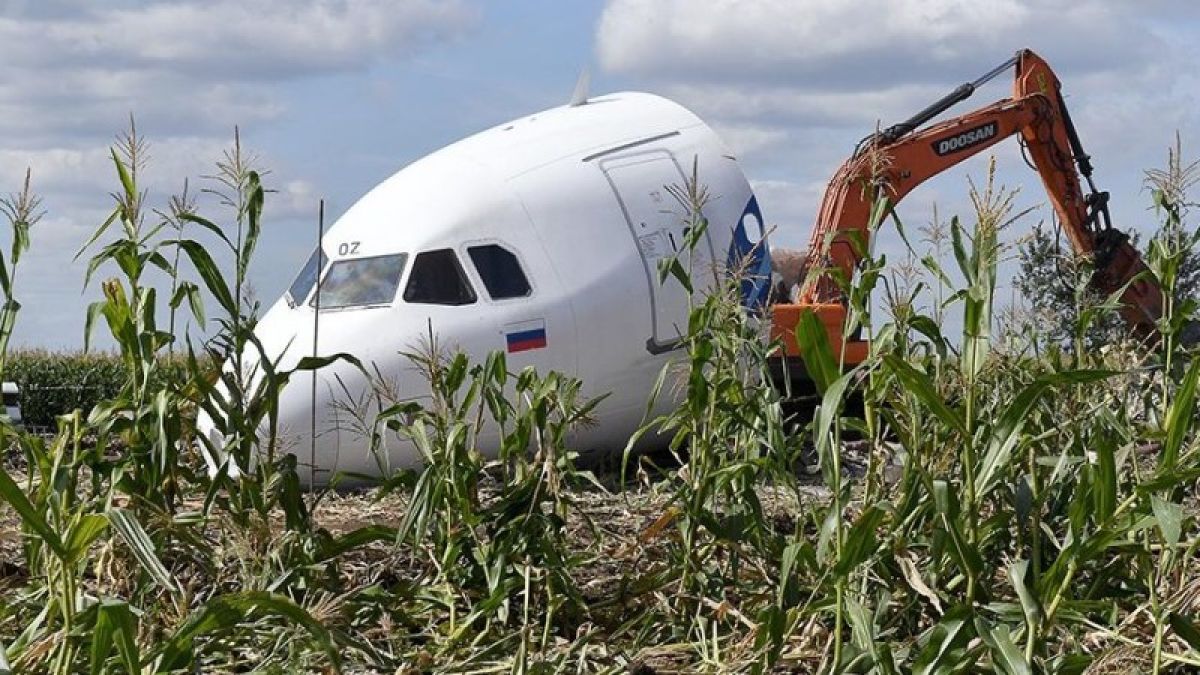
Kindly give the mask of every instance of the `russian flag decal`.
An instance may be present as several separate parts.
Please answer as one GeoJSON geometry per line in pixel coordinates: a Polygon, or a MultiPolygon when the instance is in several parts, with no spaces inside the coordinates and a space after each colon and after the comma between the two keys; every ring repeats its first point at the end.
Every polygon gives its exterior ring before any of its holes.
{"type": "Polygon", "coordinates": [[[544,319],[536,320],[504,325],[504,330],[507,353],[515,353],[547,347],[547,337],[544,319]]]}

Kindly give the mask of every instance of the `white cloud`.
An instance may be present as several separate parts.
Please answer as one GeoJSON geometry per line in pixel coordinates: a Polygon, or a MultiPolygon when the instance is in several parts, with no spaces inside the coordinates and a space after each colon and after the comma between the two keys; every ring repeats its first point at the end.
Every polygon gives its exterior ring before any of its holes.
{"type": "Polygon", "coordinates": [[[776,146],[786,138],[787,134],[786,130],[773,126],[724,122],[714,125],[714,129],[727,145],[735,156],[744,156],[756,153],[776,146]]]}
{"type": "MultiPolygon", "coordinates": [[[[107,193],[114,185],[117,179],[108,144],[81,143],[77,145],[26,149],[0,149],[0,185],[17,185],[27,167],[32,169],[34,182],[39,191],[50,193],[81,191],[107,193]]],[[[208,137],[170,136],[160,139],[152,139],[146,142],[146,178],[148,186],[165,190],[174,190],[178,186],[163,186],[161,180],[207,172],[230,142],[208,137]]]]}
{"type": "Polygon", "coordinates": [[[173,132],[222,129],[274,118],[285,112],[274,91],[280,83],[299,78],[364,69],[384,59],[407,55],[460,34],[474,22],[474,14],[461,0],[405,0],[258,0],[249,2],[178,0],[147,3],[54,3],[60,11],[45,13],[35,5],[14,8],[0,16],[0,132],[39,140],[64,134],[94,135],[131,110],[173,132]]]}
{"type": "Polygon", "coordinates": [[[902,83],[877,90],[830,90],[818,88],[770,87],[752,83],[710,83],[672,82],[663,85],[668,95],[686,104],[703,117],[721,121],[735,120],[777,124],[834,127],[853,126],[870,129],[877,120],[909,112],[944,94],[946,87],[902,83]]]}
{"type": "MultiPolygon", "coordinates": [[[[208,174],[230,144],[234,125],[253,130],[289,115],[287,85],[306,79],[365,73],[375,66],[414,57],[438,44],[455,39],[475,26],[477,10],[466,0],[240,0],[0,0],[0,193],[18,188],[28,166],[47,214],[34,230],[32,249],[22,271],[17,295],[25,304],[15,340],[47,346],[79,345],[85,304],[95,297],[95,288],[79,294],[86,264],[71,257],[113,206],[108,194],[119,187],[108,149],[133,112],[149,143],[149,162],[139,183],[149,190],[148,207],[164,209],[167,196],[181,190],[183,177],[191,177],[192,193],[211,186],[197,177],[208,174]]],[[[263,180],[273,191],[267,198],[263,250],[287,254],[261,260],[254,281],[272,287],[294,271],[277,260],[298,259],[309,245],[288,234],[299,224],[315,219],[318,191],[303,167],[288,166],[265,154],[260,163],[274,171],[263,180]]],[[[203,213],[213,214],[211,195],[203,195],[203,213]]]]}
{"type": "Polygon", "coordinates": [[[969,41],[977,44],[1027,20],[1029,10],[1013,0],[998,0],[982,3],[971,0],[828,0],[805,3],[783,0],[742,1],[720,0],[699,5],[685,0],[618,0],[607,5],[599,26],[599,57],[606,68],[625,71],[654,70],[683,70],[712,65],[720,72],[734,74],[743,69],[757,70],[751,77],[778,72],[802,76],[816,73],[832,60],[860,60],[871,55],[924,45],[939,44],[928,53],[936,61],[955,58],[960,50],[949,48],[955,41],[969,41]]]}
{"type": "Polygon", "coordinates": [[[831,89],[852,89],[898,81],[943,83],[946,76],[962,78],[965,69],[1027,46],[1056,53],[1056,63],[1071,69],[1119,69],[1127,66],[1131,54],[1143,57],[1154,52],[1157,41],[1143,18],[1157,14],[1175,19],[1200,13],[1194,4],[1182,1],[1141,3],[1106,0],[1080,0],[1067,7],[1056,0],[832,0],[799,3],[792,0],[718,0],[701,4],[682,0],[613,0],[607,5],[598,26],[597,53],[602,66],[612,71],[725,81],[759,81],[773,79],[791,83],[818,84],[831,89]]]}
{"type": "MultiPolygon", "coordinates": [[[[633,80],[633,86],[661,92],[694,110],[736,149],[769,223],[776,226],[774,246],[805,247],[827,182],[858,140],[877,128],[901,121],[966,81],[970,81],[1021,48],[1031,47],[1048,61],[1063,82],[1064,93],[1087,151],[1093,156],[1099,188],[1110,191],[1116,225],[1146,233],[1155,225],[1142,184],[1143,169],[1162,165],[1176,129],[1184,135],[1185,151],[1196,158],[1200,141],[1200,79],[1194,72],[1199,53],[1200,3],[1184,0],[1079,0],[1065,4],[1057,0],[716,0],[700,3],[683,0],[609,0],[596,29],[596,58],[608,73],[633,80]]],[[[966,176],[983,177],[988,157],[977,156],[923,184],[896,208],[911,237],[931,218],[935,204],[943,221],[956,214],[971,220],[966,176]]],[[[999,182],[1022,189],[1018,208],[1038,207],[1008,235],[1015,240],[1050,213],[1039,179],[1024,164],[1017,142],[995,145],[999,182]]],[[[1008,72],[947,114],[960,114],[1010,94],[1012,79],[1008,72]]],[[[876,244],[893,262],[905,256],[898,233],[887,227],[876,244]]],[[[1016,267],[1010,262],[1001,268],[1000,288],[1007,286],[1016,267]]]]}
{"type": "MultiPolygon", "coordinates": [[[[1145,201],[1140,189],[1141,170],[1160,162],[1176,128],[1183,131],[1185,140],[1200,132],[1196,93],[1194,33],[1200,5],[1182,0],[1078,0],[1067,8],[1055,0],[831,0],[799,3],[792,0],[717,0],[700,4],[683,0],[609,0],[597,27],[596,58],[608,72],[635,80],[638,86],[664,93],[690,107],[742,149],[743,166],[762,191],[763,210],[801,220],[806,233],[818,205],[825,182],[857,141],[877,127],[900,121],[1025,46],[1037,50],[1057,71],[1086,147],[1094,157],[1102,187],[1112,190],[1118,218],[1137,221],[1145,201]],[[799,186],[799,192],[784,194],[783,186],[799,186]]],[[[933,195],[964,195],[966,168],[978,172],[983,163],[974,160],[961,170],[949,172],[915,192],[900,209],[923,218],[933,195]]],[[[1005,183],[1027,186],[1023,198],[1036,204],[1043,197],[1035,176],[1022,168],[1015,142],[996,147],[1005,183]]],[[[948,114],[959,114],[1009,94],[1012,75],[1005,75],[948,114]]]]}
{"type": "Polygon", "coordinates": [[[461,1],[417,0],[290,0],[216,1],[178,0],[113,6],[79,2],[70,16],[41,16],[19,11],[0,19],[0,57],[8,64],[25,67],[63,66],[84,63],[116,69],[166,66],[173,71],[191,71],[200,77],[237,77],[305,75],[361,67],[383,56],[415,51],[430,42],[458,34],[474,17],[461,1]]]}

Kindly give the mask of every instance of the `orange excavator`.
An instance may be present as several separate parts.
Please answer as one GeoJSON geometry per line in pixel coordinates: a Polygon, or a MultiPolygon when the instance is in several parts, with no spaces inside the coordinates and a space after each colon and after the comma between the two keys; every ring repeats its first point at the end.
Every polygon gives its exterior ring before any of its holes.
{"type": "Polygon", "coordinates": [[[851,279],[867,237],[872,210],[878,199],[886,198],[891,208],[924,181],[1018,133],[1031,161],[1041,178],[1061,226],[1076,253],[1092,256],[1095,271],[1091,282],[1098,291],[1109,295],[1129,283],[1121,297],[1121,314],[1137,333],[1152,335],[1162,312],[1161,289],[1149,275],[1137,276],[1147,268],[1126,234],[1112,227],[1108,209],[1108,193],[1095,189],[1090,158],[1084,151],[1061,94],[1061,84],[1045,61],[1027,49],[977,79],[961,86],[907,120],[867,137],[836,173],[827,188],[802,269],[822,271],[802,279],[796,301],[772,305],[772,337],[783,341],[786,358],[800,355],[794,331],[802,314],[811,311],[820,319],[846,368],[865,360],[869,345],[860,339],[842,340],[847,311],[836,278],[851,279]],[[969,113],[923,128],[926,124],[1011,67],[1016,73],[1013,95],[969,113]],[[1086,194],[1081,184],[1081,175],[1087,186],[1086,194]]]}

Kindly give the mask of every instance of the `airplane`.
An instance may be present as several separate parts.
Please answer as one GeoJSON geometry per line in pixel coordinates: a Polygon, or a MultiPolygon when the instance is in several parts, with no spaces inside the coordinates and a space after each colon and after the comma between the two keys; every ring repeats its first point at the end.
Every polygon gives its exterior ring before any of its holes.
{"type": "MultiPolygon", "coordinates": [[[[305,356],[350,353],[404,398],[427,396],[428,384],[404,355],[434,333],[439,343],[481,362],[492,350],[504,350],[511,372],[530,366],[580,378],[584,397],[607,395],[594,411],[595,424],[576,431],[575,448],[596,452],[620,452],[645,418],[649,396],[664,364],[680,355],[680,333],[686,330],[689,294],[675,279],[659,283],[658,264],[684,247],[688,215],[667,188],[684,184],[693,167],[713,198],[702,209],[709,225],[694,254],[694,270],[737,264],[750,267],[742,299],[749,308],[765,304],[770,284],[770,253],[760,206],[738,162],[710,127],[683,106],[655,94],[623,92],[589,98],[577,90],[570,103],[492,127],[415,161],[369,191],[330,227],[289,288],[262,317],[255,331],[268,357],[289,369],[305,356]]],[[[375,475],[420,464],[422,457],[412,444],[390,439],[383,458],[369,452],[367,440],[346,421],[346,402],[369,393],[368,377],[352,363],[336,362],[317,372],[316,396],[300,377],[281,393],[279,422],[283,444],[307,464],[316,411],[314,466],[300,477],[320,486],[339,474],[375,475]]],[[[698,275],[693,293],[702,294],[711,287],[713,274],[698,275]]],[[[221,448],[211,424],[201,418],[199,431],[221,448]]],[[[500,449],[484,437],[479,451],[493,457],[500,449]]],[[[673,405],[668,396],[657,403],[656,415],[673,405]]]]}

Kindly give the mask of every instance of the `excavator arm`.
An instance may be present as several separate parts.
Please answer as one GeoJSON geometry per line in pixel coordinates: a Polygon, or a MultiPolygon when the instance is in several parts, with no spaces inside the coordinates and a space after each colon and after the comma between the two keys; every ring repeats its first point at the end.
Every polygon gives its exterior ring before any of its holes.
{"type": "MultiPolygon", "coordinates": [[[[872,209],[881,196],[892,207],[926,180],[1019,133],[1048,194],[1052,206],[1075,252],[1093,257],[1095,268],[1092,284],[1103,293],[1115,292],[1147,268],[1125,234],[1111,226],[1107,205],[1108,194],[1095,189],[1089,155],[1085,154],[1061,95],[1060,82],[1043,59],[1025,49],[978,80],[963,85],[908,120],[866,138],[849,160],[839,168],[826,191],[802,270],[822,270],[814,276],[804,275],[796,303],[773,305],[773,337],[783,340],[786,356],[800,353],[793,333],[801,314],[810,310],[820,318],[838,349],[847,313],[835,275],[851,279],[867,240],[872,209]],[[921,129],[936,116],[970,96],[980,86],[1013,66],[1016,72],[1013,96],[960,116],[921,129]],[[1080,176],[1086,181],[1088,192],[1083,191],[1080,176]]],[[[1152,334],[1162,311],[1160,289],[1147,275],[1132,282],[1122,295],[1121,315],[1140,333],[1152,334]]],[[[867,344],[850,340],[841,356],[849,366],[866,358],[867,344]]]]}

